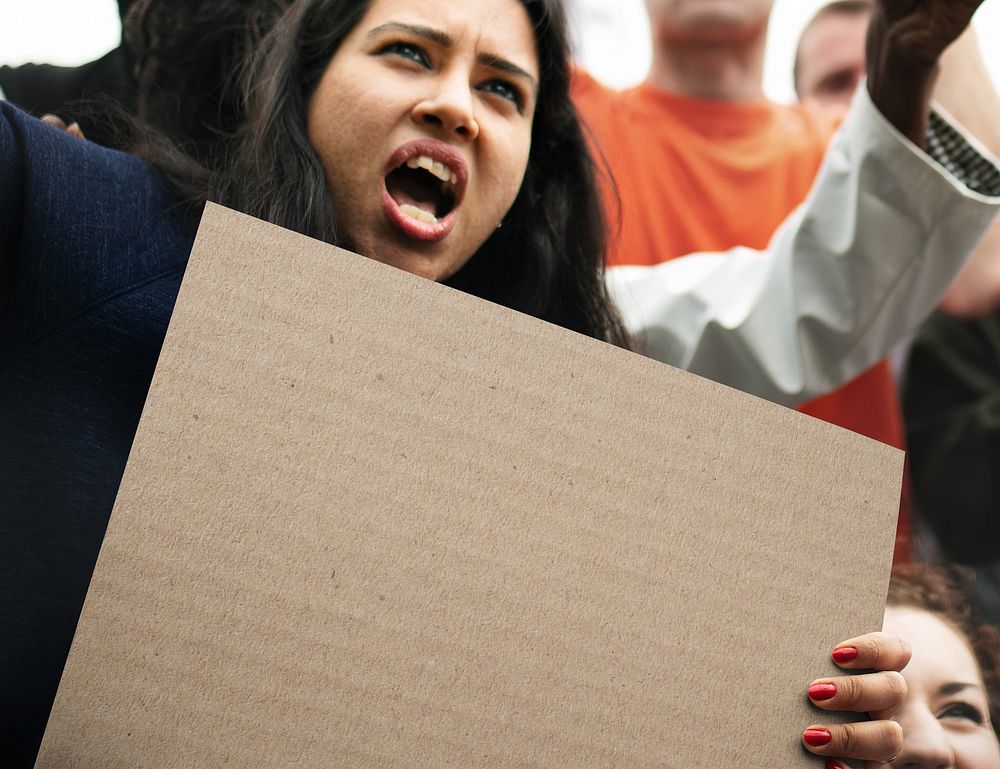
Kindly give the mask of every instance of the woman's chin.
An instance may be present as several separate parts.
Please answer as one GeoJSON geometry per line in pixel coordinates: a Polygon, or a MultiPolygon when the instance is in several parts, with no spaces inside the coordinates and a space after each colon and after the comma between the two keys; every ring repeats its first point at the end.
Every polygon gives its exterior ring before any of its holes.
{"type": "Polygon", "coordinates": [[[444,238],[434,241],[425,241],[410,237],[388,224],[375,232],[345,233],[344,247],[376,261],[424,278],[438,282],[446,280],[456,273],[470,258],[474,249],[468,245],[469,238],[461,231],[452,231],[444,238]],[[460,252],[471,251],[464,257],[460,252]]]}
{"type": "Polygon", "coordinates": [[[391,266],[417,276],[438,282],[444,281],[453,275],[461,265],[456,265],[454,257],[447,253],[433,253],[424,249],[411,249],[401,248],[397,245],[389,245],[382,243],[367,251],[366,255],[381,263],[391,266]]]}

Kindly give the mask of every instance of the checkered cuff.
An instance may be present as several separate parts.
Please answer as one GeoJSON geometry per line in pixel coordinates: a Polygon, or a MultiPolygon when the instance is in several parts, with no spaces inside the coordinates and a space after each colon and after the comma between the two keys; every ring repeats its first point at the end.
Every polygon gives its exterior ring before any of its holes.
{"type": "Polygon", "coordinates": [[[985,157],[970,144],[956,129],[933,111],[930,116],[928,132],[928,152],[931,158],[972,191],[990,197],[1000,197],[1000,169],[989,159],[985,157]]]}

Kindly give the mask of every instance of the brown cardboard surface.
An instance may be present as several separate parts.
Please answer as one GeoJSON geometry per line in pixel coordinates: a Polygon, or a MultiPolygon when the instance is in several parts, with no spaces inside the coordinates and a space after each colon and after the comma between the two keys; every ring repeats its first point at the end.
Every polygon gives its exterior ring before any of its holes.
{"type": "Polygon", "coordinates": [[[441,769],[445,767],[814,767],[797,742],[801,729],[820,718],[803,695],[812,678],[832,672],[828,651],[840,640],[881,626],[903,458],[893,449],[687,374],[212,205],[206,211],[37,763],[37,767],[385,767],[441,769]]]}

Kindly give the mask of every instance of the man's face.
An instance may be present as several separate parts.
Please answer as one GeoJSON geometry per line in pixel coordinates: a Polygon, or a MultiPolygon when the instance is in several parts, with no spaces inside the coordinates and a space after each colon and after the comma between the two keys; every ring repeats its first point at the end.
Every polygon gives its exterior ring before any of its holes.
{"type": "Polygon", "coordinates": [[[801,103],[826,109],[846,109],[866,69],[865,54],[867,28],[870,20],[870,13],[830,13],[817,19],[805,32],[800,41],[798,55],[797,90],[801,103]]]}
{"type": "Polygon", "coordinates": [[[774,0],[645,0],[652,28],[658,36],[679,39],[737,39],[755,34],[766,27],[774,0]]]}

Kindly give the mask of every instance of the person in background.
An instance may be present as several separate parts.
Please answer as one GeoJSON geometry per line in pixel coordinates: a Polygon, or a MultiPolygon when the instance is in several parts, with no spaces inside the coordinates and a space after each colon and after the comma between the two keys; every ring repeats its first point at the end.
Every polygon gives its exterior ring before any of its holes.
{"type": "MultiPolygon", "coordinates": [[[[942,301],[940,310],[923,326],[909,350],[902,375],[903,405],[909,450],[909,460],[919,519],[929,527],[945,558],[972,566],[977,572],[976,590],[991,620],[1000,623],[1000,464],[1000,226],[993,225],[942,301]]],[[[795,86],[803,105],[844,113],[865,70],[865,41],[872,5],[866,0],[840,0],[821,8],[802,32],[795,59],[795,86]]],[[[962,82],[950,75],[947,66],[936,93],[995,151],[1000,152],[1000,105],[986,73],[962,82]]],[[[967,32],[944,56],[975,73],[980,61],[976,36],[967,32]]]]}
{"type": "Polygon", "coordinates": [[[77,67],[61,67],[45,64],[29,64],[18,67],[0,67],[0,96],[55,126],[102,145],[120,149],[134,146],[136,139],[129,132],[131,114],[145,120],[151,115],[159,127],[181,144],[192,143],[191,151],[200,158],[209,158],[239,124],[238,94],[224,85],[237,81],[239,64],[291,0],[185,0],[117,0],[123,29],[121,44],[100,59],[77,67]],[[129,10],[140,6],[142,23],[131,27],[125,22],[129,10]],[[185,86],[185,78],[204,85],[199,91],[185,86]],[[184,106],[180,107],[179,96],[183,93],[184,106]]]}
{"type": "MultiPolygon", "coordinates": [[[[924,568],[905,564],[896,568],[890,581],[883,632],[905,636],[911,645],[911,657],[900,673],[907,686],[903,707],[892,717],[902,728],[903,740],[901,752],[886,766],[890,769],[1000,769],[1000,629],[983,621],[973,606],[968,573],[959,568],[924,568]]],[[[820,679],[810,686],[811,697],[835,704],[842,693],[830,679],[820,679]]],[[[849,769],[839,761],[829,761],[826,769],[849,769]]]]}
{"type": "MultiPolygon", "coordinates": [[[[118,130],[104,109],[93,109],[94,101],[113,101],[130,110],[135,103],[134,60],[130,48],[123,36],[118,46],[97,60],[75,67],[65,67],[46,64],[26,64],[18,67],[0,66],[0,96],[39,117],[51,115],[57,125],[61,121],[77,127],[88,139],[106,146],[119,146],[118,130]]],[[[119,14],[123,21],[134,0],[118,0],[119,14]]]]}
{"type": "MultiPolygon", "coordinates": [[[[844,115],[857,88],[866,71],[865,50],[866,34],[872,10],[871,0],[836,0],[819,9],[801,33],[795,56],[794,81],[797,96],[802,105],[838,119],[844,115]]],[[[942,71],[934,97],[995,155],[1000,155],[1000,98],[983,63],[975,30],[970,29],[942,56],[942,71]]],[[[982,243],[942,300],[940,309],[949,314],[964,318],[985,317],[1000,309],[1000,227],[999,223],[988,232],[982,243]]]]}
{"type": "MultiPolygon", "coordinates": [[[[646,80],[640,86],[620,93],[605,88],[583,72],[576,73],[573,95],[582,117],[593,132],[594,143],[605,158],[615,185],[607,185],[607,202],[614,211],[616,190],[620,196],[619,225],[609,251],[609,264],[652,264],[698,250],[722,250],[738,246],[763,249],[785,217],[803,202],[814,181],[835,128],[834,121],[797,106],[783,106],[768,101],[763,94],[763,65],[772,0],[645,0],[653,37],[653,62],[646,80]]],[[[881,362],[843,388],[801,407],[802,411],[900,448],[905,445],[897,392],[889,366],[881,362]]],[[[901,505],[899,557],[908,558],[908,505],[901,505]]],[[[684,365],[699,374],[699,361],[689,361],[684,365]]]]}
{"type": "Polygon", "coordinates": [[[994,626],[982,622],[970,605],[972,597],[962,573],[952,570],[924,570],[904,567],[896,570],[891,580],[884,625],[885,632],[904,635],[910,641],[913,657],[901,673],[907,684],[907,695],[903,706],[894,717],[903,730],[903,751],[888,765],[894,769],[1000,769],[1000,631],[994,626]]]}
{"type": "Polygon", "coordinates": [[[871,0],[834,0],[818,10],[803,29],[798,40],[793,67],[793,77],[796,94],[800,102],[811,107],[828,110],[838,117],[845,113],[859,84],[866,74],[865,43],[872,9],[871,0]]]}
{"type": "Polygon", "coordinates": [[[924,324],[913,342],[903,385],[903,404],[908,432],[913,482],[921,518],[931,529],[944,557],[972,566],[977,573],[976,589],[991,620],[1000,624],[1000,313],[969,321],[939,311],[924,324]]]}

